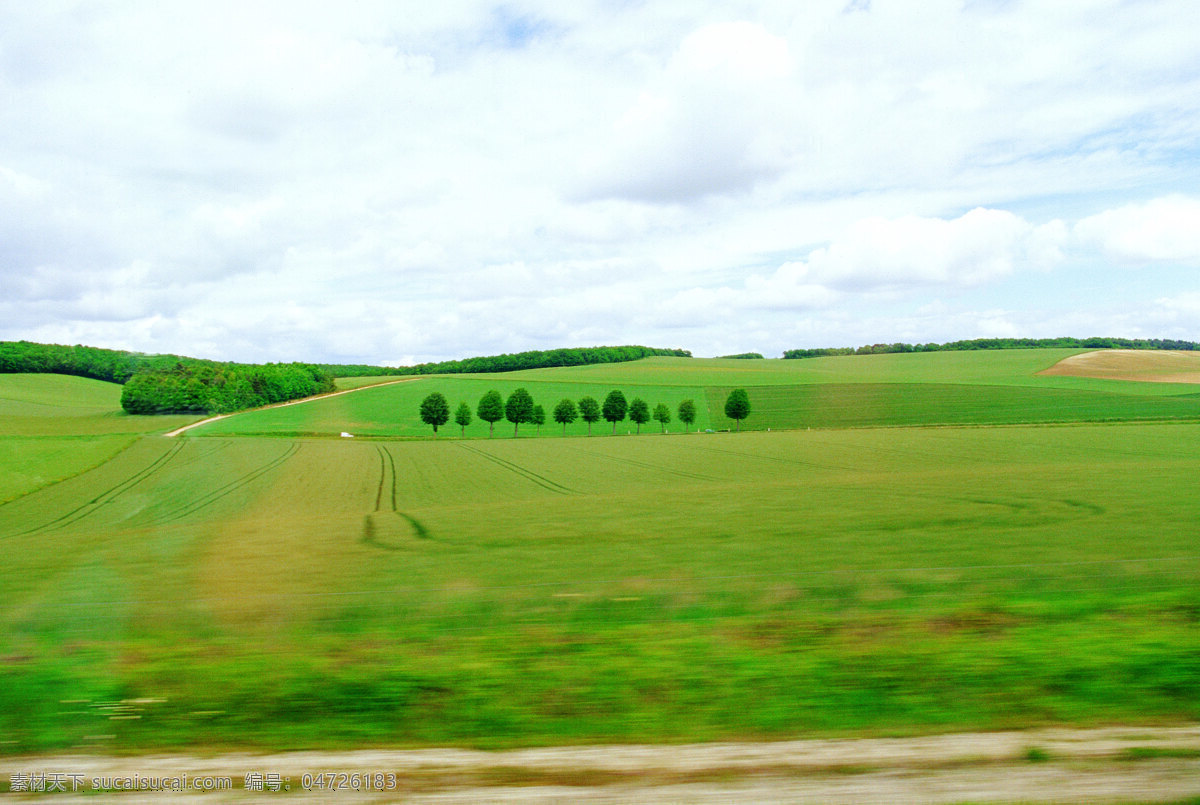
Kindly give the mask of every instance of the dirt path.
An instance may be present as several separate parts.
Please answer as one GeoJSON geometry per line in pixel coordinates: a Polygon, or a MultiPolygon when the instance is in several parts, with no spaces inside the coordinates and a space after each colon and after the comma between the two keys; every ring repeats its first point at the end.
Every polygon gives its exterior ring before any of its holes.
{"type": "MultiPolygon", "coordinates": [[[[354,389],[350,389],[302,398],[269,405],[233,413],[242,413],[253,410],[263,410],[300,404],[327,398],[404,382],[408,382],[418,378],[408,378],[363,386],[354,389]]],[[[171,431],[165,434],[166,437],[175,437],[187,431],[234,415],[235,414],[221,414],[207,418],[171,431]]]]}
{"type": "MultiPolygon", "coordinates": [[[[122,777],[141,779],[187,774],[190,784],[207,777],[229,778],[232,792],[126,793],[111,796],[122,803],[166,802],[254,802],[301,801],[441,803],[726,803],[959,803],[963,802],[1038,803],[1170,802],[1200,795],[1200,725],[1177,727],[1127,727],[1084,730],[1062,729],[956,734],[898,739],[805,740],[770,743],[730,743],[671,746],[554,747],[494,752],[448,749],[120,757],[68,755],[0,759],[0,782],[15,775],[58,774],[64,780],[122,777]],[[389,790],[351,790],[357,773],[389,790]],[[335,790],[313,784],[315,776],[324,774],[335,790]],[[245,788],[262,780],[263,792],[245,788]]],[[[80,802],[83,794],[30,794],[29,802],[80,802]]]]}

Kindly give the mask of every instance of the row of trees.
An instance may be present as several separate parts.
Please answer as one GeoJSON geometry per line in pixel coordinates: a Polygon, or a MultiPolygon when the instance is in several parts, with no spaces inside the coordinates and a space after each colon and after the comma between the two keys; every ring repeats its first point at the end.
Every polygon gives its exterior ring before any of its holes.
{"type": "Polygon", "coordinates": [[[799,349],[784,351],[783,358],[788,359],[849,355],[920,352],[1047,348],[1092,349],[1130,349],[1191,351],[1200,349],[1200,345],[1192,341],[1164,339],[1133,339],[1102,337],[1085,338],[1061,337],[1045,339],[1015,338],[991,338],[955,341],[944,343],[911,344],[902,342],[866,345],[858,347],[799,349]]]}
{"type": "MultiPolygon", "coordinates": [[[[592,425],[602,419],[611,423],[614,435],[617,424],[627,418],[637,426],[637,431],[652,419],[660,423],[663,433],[672,419],[672,410],[664,403],[657,403],[652,410],[647,402],[640,398],[627,399],[621,390],[612,390],[601,403],[591,396],[583,396],[577,403],[569,398],[562,399],[552,410],[553,421],[562,425],[564,436],[568,425],[580,419],[587,423],[589,437],[592,425]]],[[[493,436],[495,422],[506,419],[514,425],[514,436],[518,436],[520,424],[533,424],[539,428],[546,422],[546,412],[542,405],[536,403],[526,388],[515,389],[505,401],[497,390],[488,391],[480,400],[474,414],[489,424],[489,437],[493,436]]],[[[441,392],[432,392],[420,403],[419,414],[423,423],[431,425],[436,435],[439,427],[449,423],[451,414],[449,402],[441,392]]],[[[750,402],[745,389],[736,389],[730,393],[725,405],[725,415],[734,420],[740,431],[740,421],[750,414],[750,402]]],[[[694,401],[689,399],[679,403],[676,413],[687,430],[695,422],[697,411],[694,401]]],[[[454,420],[465,436],[465,428],[472,422],[472,408],[462,401],[454,412],[454,420]]]]}

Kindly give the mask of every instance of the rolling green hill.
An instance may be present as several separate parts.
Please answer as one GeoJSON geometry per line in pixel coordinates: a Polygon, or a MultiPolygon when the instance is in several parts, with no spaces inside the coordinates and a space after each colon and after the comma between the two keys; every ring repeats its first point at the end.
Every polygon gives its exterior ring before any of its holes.
{"type": "MultiPolygon", "coordinates": [[[[932,425],[984,425],[1145,420],[1188,420],[1200,418],[1200,394],[1194,384],[1129,382],[1036,374],[1078,350],[1012,350],[993,352],[947,352],[834,357],[798,361],[766,360],[651,358],[632,363],[534,370],[493,375],[431,376],[308,403],[241,414],[194,430],[192,435],[337,435],[345,431],[359,436],[416,437],[432,435],[416,414],[422,397],[436,390],[446,395],[452,408],[465,401],[474,410],[486,390],[497,389],[505,397],[518,387],[526,387],[547,412],[564,396],[576,400],[587,394],[601,401],[612,388],[620,388],[628,398],[642,397],[652,408],[661,401],[672,409],[671,432],[682,430],[675,411],[683,398],[695,400],[699,414],[695,429],[728,429],[735,424],[723,415],[724,400],[734,386],[749,389],[753,413],[741,426],[750,430],[932,425]]],[[[521,428],[522,435],[562,436],[563,428],[550,421],[538,432],[531,425],[521,428]]],[[[489,436],[488,425],[476,418],[464,435],[475,438],[489,436]]],[[[511,437],[514,428],[502,420],[495,427],[495,437],[511,437]]],[[[566,427],[566,435],[586,435],[588,427],[580,421],[566,427]]],[[[593,426],[593,434],[611,433],[611,425],[602,421],[593,426]]],[[[451,421],[441,434],[455,437],[461,432],[451,421]]],[[[636,430],[628,420],[618,425],[618,434],[636,430]]],[[[651,420],[642,432],[661,433],[659,424],[651,420]]]]}
{"type": "Polygon", "coordinates": [[[193,421],[195,417],[143,417],[126,415],[120,408],[121,387],[115,383],[58,374],[0,374],[0,468],[0,503],[94,466],[110,458],[134,442],[140,435],[193,421]]]}

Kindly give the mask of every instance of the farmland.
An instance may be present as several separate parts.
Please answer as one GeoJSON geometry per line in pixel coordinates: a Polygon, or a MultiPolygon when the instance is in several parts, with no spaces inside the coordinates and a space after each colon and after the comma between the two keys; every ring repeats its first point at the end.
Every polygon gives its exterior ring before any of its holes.
{"type": "Polygon", "coordinates": [[[427,377],[303,404],[239,414],[168,440],[159,434],[177,421],[120,415],[107,385],[75,378],[0,377],[4,459],[54,467],[55,483],[15,480],[0,513],[6,594],[0,607],[0,751],[16,752],[81,747],[128,751],[189,746],[299,747],[456,744],[492,747],[551,743],[710,740],[1183,721],[1200,719],[1200,555],[1194,539],[1200,501],[1188,491],[1200,451],[1200,404],[1193,387],[1035,374],[1064,356],[1044,350],[990,355],[883,355],[782,362],[669,359],[490,376],[427,377]],[[743,433],[683,433],[611,436],[608,424],[542,427],[542,438],[475,421],[461,440],[453,423],[435,440],[414,414],[431,389],[474,405],[485,391],[519,386],[549,408],[562,397],[602,396],[615,386],[650,403],[697,400],[700,429],[729,427],[719,404],[728,388],[747,387],[755,407],[743,433]],[[79,453],[61,449],[71,438],[91,447],[79,453]]]}
{"type": "MultiPolygon", "coordinates": [[[[940,353],[851,356],[802,360],[704,360],[658,357],[627,364],[606,364],[490,375],[424,377],[313,403],[254,411],[195,430],[194,435],[236,435],[329,436],[345,431],[364,436],[411,437],[433,434],[415,415],[421,399],[433,390],[443,392],[453,407],[464,401],[473,408],[487,390],[496,389],[506,398],[516,387],[526,387],[548,412],[564,396],[576,400],[587,394],[600,401],[614,386],[653,405],[662,402],[675,411],[680,401],[693,398],[698,407],[697,429],[727,429],[735,424],[723,416],[723,400],[734,386],[753,387],[754,413],[743,426],[752,429],[834,428],[901,425],[984,424],[988,425],[1147,420],[1174,421],[1200,419],[1200,394],[1192,384],[1150,383],[1037,374],[1078,350],[1012,350],[993,353],[940,353]]],[[[489,426],[475,417],[466,430],[467,437],[488,437],[489,426]]],[[[566,435],[587,435],[587,424],[577,420],[566,428],[566,435]]],[[[563,428],[550,421],[536,433],[546,436],[562,435],[563,428]]],[[[496,425],[494,436],[512,435],[513,428],[502,420],[496,425]]],[[[592,433],[611,432],[611,426],[603,420],[592,427],[592,433]]],[[[353,378],[339,381],[352,389],[364,381],[353,378]]],[[[658,433],[660,425],[652,421],[641,429],[658,433]]],[[[619,424],[620,433],[635,430],[629,421],[619,424]]],[[[457,434],[460,430],[451,422],[444,433],[457,434]]],[[[521,434],[534,435],[534,428],[525,425],[521,434]]],[[[680,431],[678,420],[668,429],[680,431]]]]}
{"type": "Polygon", "coordinates": [[[192,421],[189,417],[148,417],[126,416],[119,410],[120,387],[112,383],[58,375],[28,375],[0,375],[0,466],[5,470],[0,476],[0,503],[50,484],[102,463],[130,445],[143,434],[158,431],[165,426],[192,421]]]}

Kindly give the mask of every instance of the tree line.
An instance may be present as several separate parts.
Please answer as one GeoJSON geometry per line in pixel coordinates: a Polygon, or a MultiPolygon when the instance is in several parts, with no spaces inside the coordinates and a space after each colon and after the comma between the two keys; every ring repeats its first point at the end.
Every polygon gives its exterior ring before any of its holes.
{"type": "Polygon", "coordinates": [[[902,342],[866,345],[858,347],[803,349],[786,350],[783,354],[784,359],[797,359],[833,356],[920,352],[1047,348],[1167,350],[1190,351],[1200,349],[1200,344],[1190,341],[1166,339],[1133,339],[1106,337],[1095,337],[1083,339],[1067,337],[1041,339],[1021,338],[987,338],[939,343],[911,344],[902,342]]]}
{"type": "Polygon", "coordinates": [[[465,359],[426,363],[402,367],[388,367],[354,364],[317,364],[334,377],[508,372],[521,370],[635,361],[647,357],[659,356],[692,357],[691,351],[680,349],[663,349],[632,345],[526,351],[521,353],[474,357],[465,359]]]}
{"type": "Polygon", "coordinates": [[[0,373],[48,373],[72,375],[122,384],[121,404],[124,410],[133,414],[188,413],[225,413],[332,391],[335,387],[332,376],[313,365],[300,363],[244,364],[212,361],[169,354],[152,355],[77,345],[71,346],[18,341],[0,343],[0,373]]]}
{"type": "MultiPolygon", "coordinates": [[[[592,431],[592,425],[602,419],[612,424],[612,434],[616,433],[617,424],[627,418],[636,424],[638,435],[641,426],[652,420],[659,422],[664,433],[672,418],[672,410],[664,403],[657,403],[652,410],[646,401],[638,397],[628,400],[621,390],[611,390],[602,403],[591,396],[585,396],[576,401],[565,397],[555,405],[551,414],[555,422],[561,424],[565,436],[567,426],[580,419],[587,423],[589,437],[592,431]]],[[[496,389],[485,393],[473,411],[468,402],[460,402],[454,413],[454,420],[463,436],[474,415],[489,424],[489,438],[493,437],[495,424],[503,418],[514,425],[514,437],[518,436],[520,424],[533,424],[539,429],[546,421],[546,409],[535,401],[527,389],[523,387],[514,390],[506,401],[496,389]]],[[[419,406],[419,415],[423,423],[432,426],[434,434],[451,420],[450,404],[441,392],[435,391],[426,396],[419,406]]],[[[734,389],[725,403],[725,415],[735,421],[740,431],[740,421],[749,415],[751,408],[747,392],[743,389],[734,389]]],[[[694,400],[688,399],[679,403],[675,412],[686,431],[696,420],[697,410],[694,400]]]]}
{"type": "Polygon", "coordinates": [[[487,356],[406,367],[293,363],[245,364],[213,361],[170,354],[148,354],[76,345],[72,346],[21,341],[4,341],[0,343],[0,373],[51,373],[72,375],[123,384],[121,403],[126,412],[140,414],[173,413],[225,413],[332,391],[335,377],[451,373],[503,372],[524,369],[631,361],[652,356],[691,357],[689,350],[627,346],[562,349],[487,356]]]}
{"type": "Polygon", "coordinates": [[[0,373],[51,373],[78,376],[123,384],[139,371],[169,368],[177,363],[194,360],[176,355],[152,355],[78,345],[72,346],[21,341],[1,341],[0,346],[0,373]]]}

